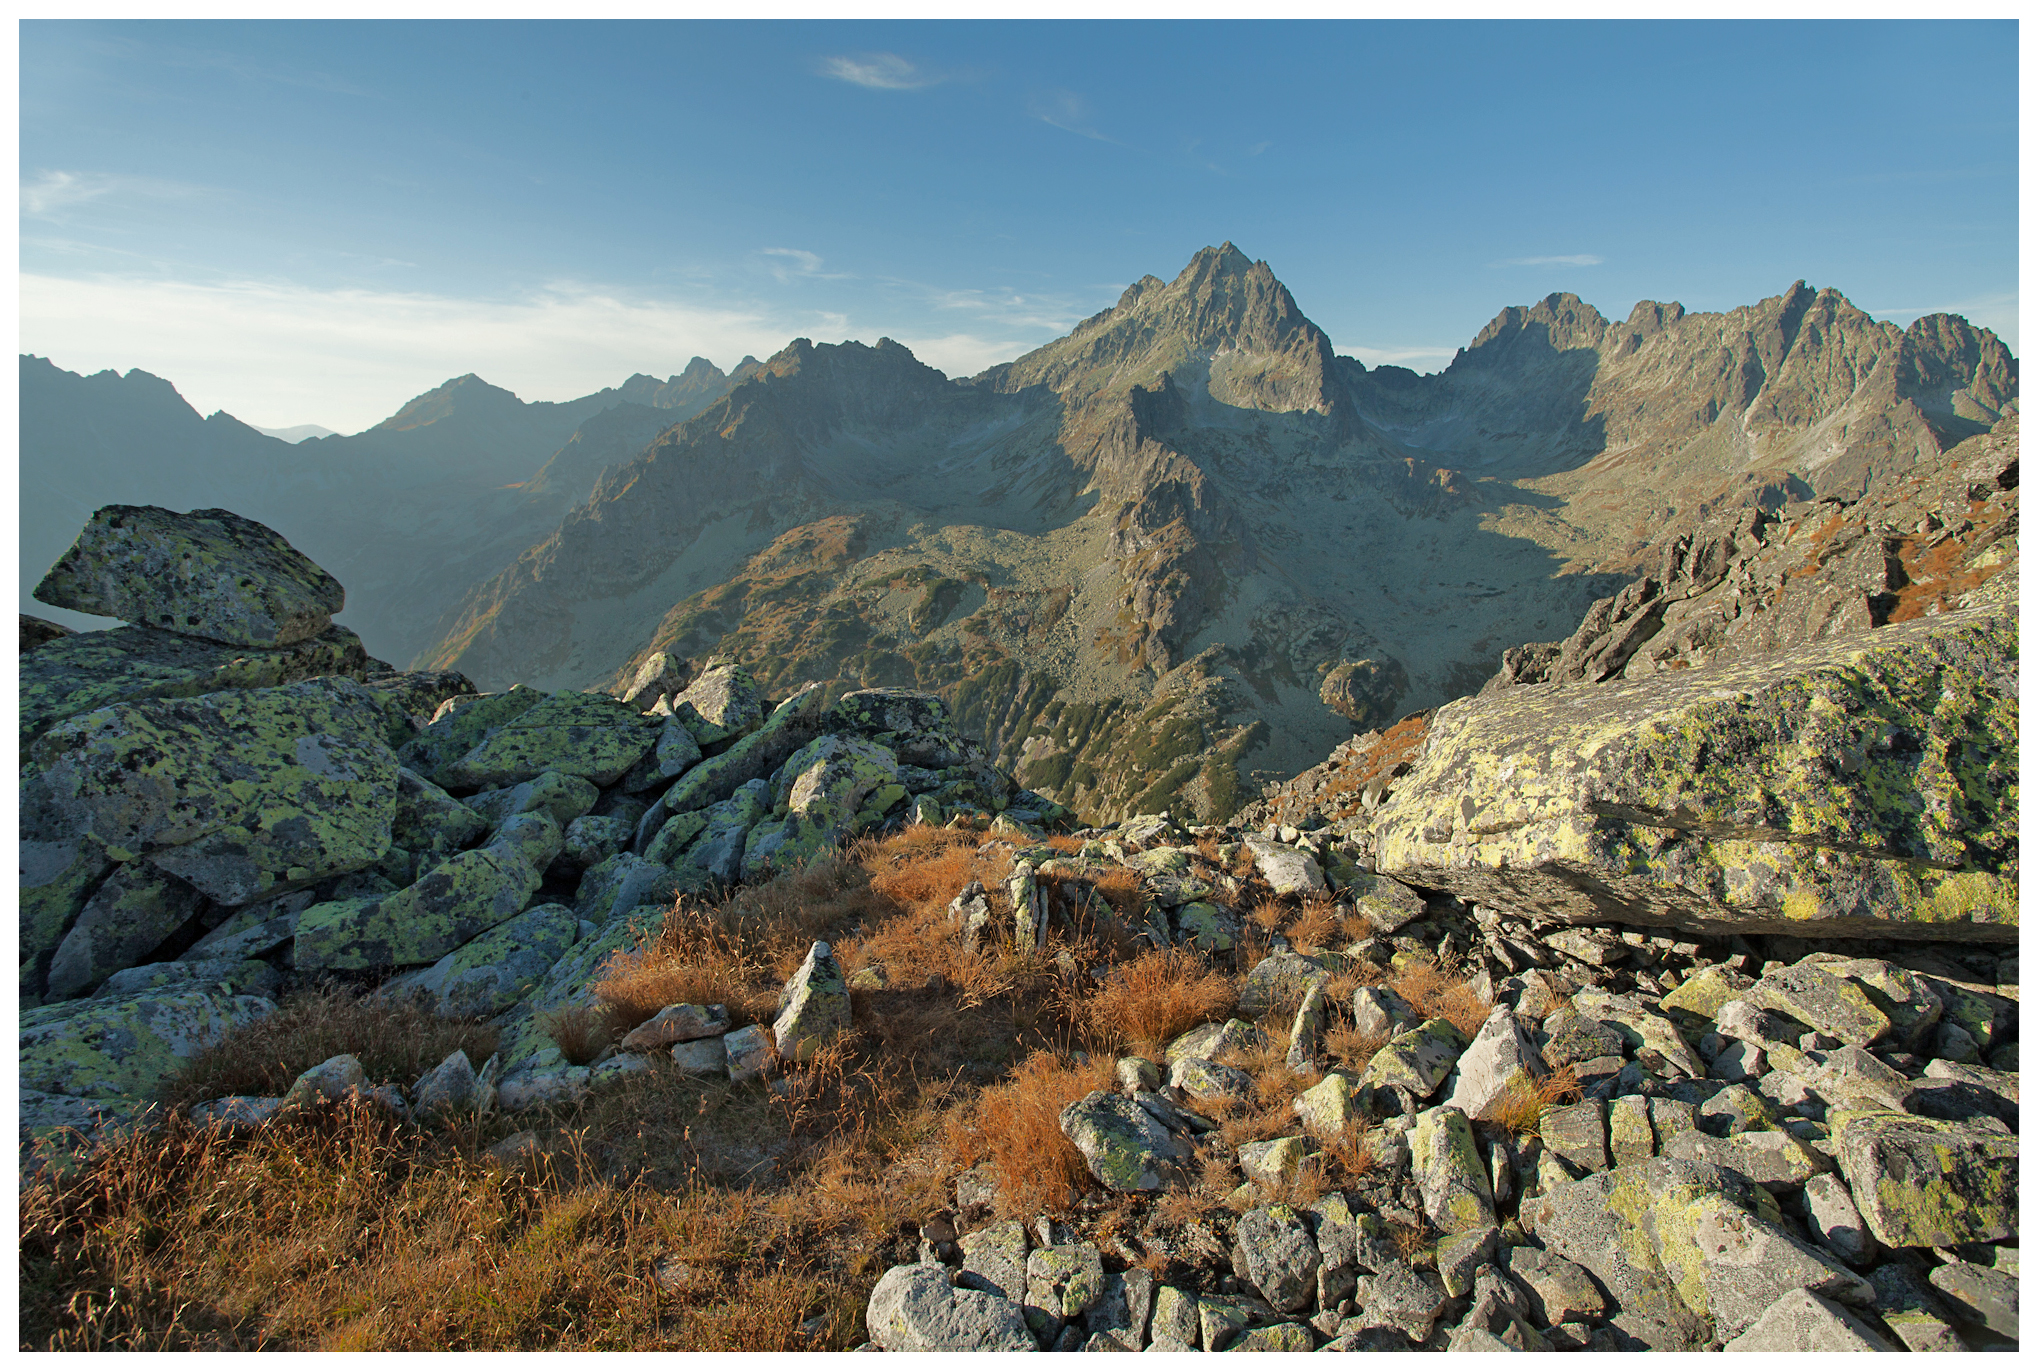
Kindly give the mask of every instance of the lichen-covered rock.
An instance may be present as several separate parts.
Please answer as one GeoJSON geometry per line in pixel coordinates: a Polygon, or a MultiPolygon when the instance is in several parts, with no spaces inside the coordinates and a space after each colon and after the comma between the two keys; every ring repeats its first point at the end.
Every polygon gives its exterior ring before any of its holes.
{"type": "Polygon", "coordinates": [[[1496,1223],[1493,1194],[1488,1172],[1480,1157],[1468,1119],[1462,1111],[1447,1105],[1420,1112],[1408,1137],[1412,1172],[1420,1189],[1426,1214],[1442,1233],[1453,1234],[1490,1228],[1496,1223]]]}
{"type": "Polygon", "coordinates": [[[779,1012],[773,1026],[775,1044],[780,1057],[802,1063],[810,1061],[850,1028],[850,997],[843,973],[826,942],[817,941],[780,994],[779,1012]]]}
{"type": "Polygon", "coordinates": [[[1252,1099],[1252,1077],[1240,1069],[1196,1057],[1182,1056],[1173,1058],[1170,1064],[1169,1087],[1193,1101],[1217,1097],[1252,1099]]]}
{"type": "Polygon", "coordinates": [[[1621,921],[1708,933],[1790,933],[1817,937],[1906,935],[2011,941],[2016,935],[2016,617],[1997,607],[1950,612],[1812,644],[1772,658],[1740,658],[1632,681],[1513,688],[1455,701],[1437,710],[1421,758],[1375,815],[1372,837],[1379,869],[1462,897],[1571,924],[1621,921]]]}
{"type": "Polygon", "coordinates": [[[681,887],[676,874],[664,865],[624,852],[598,863],[585,872],[576,891],[573,909],[577,917],[601,925],[626,912],[644,905],[670,905],[681,887]]]}
{"type": "Polygon", "coordinates": [[[651,1019],[633,1029],[618,1045],[626,1052],[643,1052],[662,1046],[711,1038],[718,1039],[729,1031],[730,1021],[727,1008],[719,1004],[710,1006],[675,1004],[663,1008],[651,1019]]]}
{"type": "Polygon", "coordinates": [[[1838,1111],[1829,1116],[1834,1156],[1871,1233],[1880,1243],[1897,1248],[1997,1242],[2016,1234],[2018,1195],[2018,1138],[1990,1120],[1963,1122],[1935,1120],[1894,1112],[1838,1111]]]}
{"type": "Polygon", "coordinates": [[[1356,1098],[1357,1088],[1352,1078],[1335,1071],[1327,1074],[1319,1083],[1300,1094],[1294,1101],[1294,1108],[1304,1127],[1313,1133],[1334,1137],[1341,1136],[1348,1128],[1362,1119],[1363,1112],[1356,1098]]]}
{"type": "Polygon", "coordinates": [[[1724,964],[1712,964],[1699,970],[1662,998],[1659,1008],[1665,1011],[1682,1011],[1699,1019],[1710,1021],[1728,1001],[1741,997],[1753,983],[1753,979],[1724,964]]]}
{"type": "Polygon", "coordinates": [[[564,856],[575,868],[588,869],[630,847],[635,827],[635,821],[626,815],[580,815],[567,825],[564,834],[564,856]]]}
{"type": "Polygon", "coordinates": [[[1274,953],[1262,959],[1241,982],[1238,994],[1238,1007],[1243,1017],[1257,1018],[1278,1007],[1293,1007],[1301,1002],[1312,988],[1320,988],[1329,981],[1329,974],[1314,960],[1295,953],[1274,953]]]}
{"type": "Polygon", "coordinates": [[[1037,1347],[1017,1302],[987,1292],[951,1286],[947,1270],[937,1262],[892,1267],[877,1282],[867,1304],[864,1323],[874,1342],[889,1352],[1035,1351],[1037,1347]]]}
{"type": "Polygon", "coordinates": [[[1706,1078],[1706,1067],[1669,1018],[1656,1012],[1636,997],[1612,994],[1595,987],[1582,987],[1573,995],[1573,1004],[1580,1013],[1616,1030],[1626,1050],[1653,1072],[1667,1077],[1706,1078]]]}
{"type": "Polygon", "coordinates": [[[91,896],[52,957],[47,972],[47,995],[57,999],[82,993],[117,971],[139,963],[196,914],[202,900],[194,887],[141,861],[119,866],[91,896]]]}
{"type": "MultiPolygon", "coordinates": [[[[1522,1223],[1552,1252],[1579,1264],[1594,1275],[1626,1315],[1657,1324],[1663,1348],[1701,1348],[1713,1338],[1713,1324],[1707,1313],[1706,1259],[1693,1237],[1696,1220],[1714,1213],[1714,1201],[1725,1201],[1744,1218],[1765,1220],[1774,1231],[1778,1215],[1775,1204],[1761,1188],[1725,1169],[1678,1159],[1656,1158],[1645,1163],[1614,1169],[1553,1187],[1522,1204],[1522,1223]]],[[[1823,1272],[1833,1269],[1815,1254],[1823,1272]]]]}
{"type": "Polygon", "coordinates": [[[392,845],[415,854],[444,855],[467,848],[488,831],[491,821],[406,766],[398,768],[395,811],[392,821],[392,845]]]}
{"type": "Polygon", "coordinates": [[[710,666],[682,692],[672,698],[673,718],[680,721],[701,748],[707,749],[757,729],[764,718],[763,699],[755,679],[747,669],[734,663],[710,666]]]}
{"type": "Polygon", "coordinates": [[[467,798],[464,803],[491,824],[499,824],[513,815],[541,810],[550,815],[563,829],[592,809],[599,797],[597,786],[580,776],[548,769],[530,780],[508,787],[480,792],[467,798]]]}
{"type": "Polygon", "coordinates": [[[491,1015],[511,1007],[536,987],[579,938],[580,924],[573,911],[561,904],[535,906],[474,938],[425,969],[385,983],[385,993],[417,995],[425,1000],[437,1014],[458,1017],[491,1015]]]}
{"type": "Polygon", "coordinates": [[[1415,1028],[1422,1020],[1411,1005],[1400,994],[1386,987],[1361,986],[1353,992],[1353,1012],[1356,1031],[1364,1036],[1376,1038],[1389,1038],[1415,1028]]]}
{"type": "Polygon", "coordinates": [[[458,697],[442,702],[422,732],[399,747],[399,762],[425,777],[437,780],[438,771],[465,756],[483,741],[491,730],[504,724],[546,699],[546,693],[518,684],[507,691],[458,697]]]}
{"type": "Polygon", "coordinates": [[[1175,913],[1175,923],[1182,940],[1204,953],[1220,953],[1235,950],[1243,931],[1242,923],[1223,907],[1207,902],[1196,901],[1182,906],[1175,913]]]}
{"type": "Polygon", "coordinates": [[[666,786],[701,761],[703,754],[692,733],[679,717],[667,716],[660,727],[655,745],[628,773],[621,784],[626,792],[636,793],[666,786]]]}
{"type": "Polygon", "coordinates": [[[694,670],[690,662],[662,651],[653,651],[648,654],[630,683],[618,696],[638,711],[650,711],[660,696],[670,698],[681,694],[694,676],[694,670]]]}
{"type": "Polygon", "coordinates": [[[1137,1103],[1120,1094],[1096,1091],[1062,1109],[1058,1121],[1062,1131],[1082,1154],[1093,1176],[1108,1189],[1120,1192],[1162,1190],[1183,1180],[1183,1165],[1193,1155],[1188,1141],[1172,1133],[1137,1103]]]}
{"type": "Polygon", "coordinates": [[[1864,988],[1818,964],[1808,961],[1769,972],[1743,993],[1741,998],[1761,1009],[1788,1016],[1846,1044],[1865,1045],[1879,1041],[1893,1027],[1890,1020],[1871,999],[1864,988]]]}
{"type": "Polygon", "coordinates": [[[538,700],[492,728],[468,752],[438,769],[432,780],[451,789],[509,787],[534,778],[548,770],[584,778],[598,787],[613,785],[656,744],[658,724],[609,696],[563,691],[538,700]]]}
{"type": "Polygon", "coordinates": [[[422,1075],[413,1088],[414,1113],[420,1117],[467,1112],[485,1113],[496,1102],[499,1059],[492,1057],[478,1072],[463,1050],[456,1049],[436,1067],[422,1075]]]}
{"type": "Polygon", "coordinates": [[[1258,834],[1248,834],[1244,841],[1261,876],[1279,896],[1297,895],[1326,892],[1328,888],[1322,869],[1312,854],[1258,834]]]}
{"type": "Polygon", "coordinates": [[[245,648],[183,637],[156,629],[130,628],[72,634],[22,658],[19,671],[18,724],[23,748],[57,722],[116,703],[193,697],[221,691],[257,689],[325,676],[362,676],[371,660],[357,634],[336,624],[313,637],[279,648],[245,648]]]}
{"type": "Polygon", "coordinates": [[[1568,1322],[1598,1322],[1607,1314],[1607,1300],[1586,1270],[1578,1264],[1556,1254],[1525,1245],[1500,1249],[1499,1264],[1528,1301],[1525,1309],[1538,1327],[1547,1329],[1568,1322]]]}
{"type": "Polygon", "coordinates": [[[1465,1035],[1447,1019],[1433,1018],[1391,1039],[1369,1061],[1360,1085],[1367,1090],[1394,1088],[1407,1092],[1413,1101],[1427,1100],[1449,1075],[1469,1043],[1465,1035]]]}
{"type": "Polygon", "coordinates": [[[724,751],[689,769],[651,806],[640,826],[640,833],[656,833],[667,817],[709,807],[730,797],[745,784],[768,777],[815,735],[815,716],[820,712],[821,688],[812,684],[802,687],[777,707],[763,724],[740,737],[724,751]]]}
{"type": "MultiPolygon", "coordinates": [[[[870,741],[825,734],[795,752],[780,770],[774,798],[776,825],[755,827],[747,839],[741,866],[745,880],[757,880],[771,870],[789,870],[801,866],[857,828],[861,809],[876,792],[895,783],[899,764],[891,750],[870,741]]],[[[902,787],[894,799],[905,798],[902,787]]]]}
{"type": "Polygon", "coordinates": [[[728,1074],[733,1083],[759,1079],[770,1069],[775,1059],[773,1039],[762,1025],[749,1025],[725,1035],[722,1040],[728,1074]]]}
{"type": "Polygon", "coordinates": [[[1728,1167],[1773,1192],[1795,1191],[1811,1178],[1831,1170],[1833,1165],[1795,1136],[1780,1129],[1752,1129],[1735,1133],[1725,1139],[1716,1139],[1693,1128],[1666,1139],[1661,1150],[1663,1155],[1728,1167]]]}
{"type": "Polygon", "coordinates": [[[1282,1138],[1247,1143],[1239,1146],[1237,1156],[1242,1171],[1249,1180],[1277,1187],[1296,1181],[1302,1174],[1308,1154],[1306,1139],[1300,1136],[1288,1136],[1282,1138]]]}
{"type": "Polygon", "coordinates": [[[146,1096],[185,1059],[222,1034],[273,1013],[274,1005],[266,999],[193,990],[173,994],[71,1001],[24,1011],[20,1016],[19,1079],[21,1087],[57,1095],[98,1098],[146,1096]]]}
{"type": "Polygon", "coordinates": [[[1458,1082],[1445,1104],[1462,1111],[1473,1121],[1497,1119],[1504,1109],[1517,1100],[1527,1098],[1548,1070],[1538,1049],[1508,1006],[1500,1006],[1493,1010],[1457,1063],[1458,1082]]]}
{"type": "Polygon", "coordinates": [[[253,691],[230,691],[186,699],[117,704],[65,721],[33,745],[42,796],[73,832],[94,838],[118,862],[143,856],[219,903],[239,906],[280,890],[370,866],[390,848],[398,768],[380,733],[380,707],[370,692],[350,680],[328,678],[253,691]]]}
{"type": "Polygon", "coordinates": [[[454,855],[415,883],[392,894],[321,903],[300,913],[293,950],[295,964],[300,970],[399,967],[431,963],[522,912],[540,884],[543,867],[559,850],[562,838],[547,814],[537,813],[514,817],[488,846],[454,855]],[[518,837],[549,826],[551,845],[533,850],[518,837]]]}
{"type": "Polygon", "coordinates": [[[1024,1227],[1019,1221],[1003,1221],[962,1236],[960,1242],[963,1258],[957,1277],[957,1285],[994,1294],[1018,1302],[1025,1300],[1027,1256],[1031,1246],[1024,1227]]]}
{"type": "Polygon", "coordinates": [[[1371,873],[1358,873],[1351,884],[1350,895],[1356,911],[1367,920],[1377,933],[1384,936],[1391,935],[1424,915],[1426,904],[1422,896],[1408,886],[1391,878],[1371,873]]]}
{"type": "Polygon", "coordinates": [[[1206,1023],[1187,1031],[1168,1044],[1165,1051],[1165,1058],[1170,1061],[1184,1057],[1216,1059],[1227,1054],[1252,1052],[1267,1046],[1267,1036],[1256,1026],[1245,1019],[1233,1018],[1226,1021],[1206,1023]]]}
{"type": "Polygon", "coordinates": [[[1307,1309],[1314,1294],[1321,1256],[1306,1224],[1293,1208],[1281,1204],[1252,1208],[1240,1216],[1236,1230],[1235,1273],[1254,1287],[1276,1311],[1291,1312],[1307,1309]],[[1244,1270],[1238,1270],[1242,1258],[1244,1270]]]}
{"type": "Polygon", "coordinates": [[[74,543],[38,584],[34,597],[47,604],[224,643],[257,647],[284,646],[322,632],[345,604],[342,586],[270,528],[226,510],[208,509],[181,514],[160,507],[109,505],[96,511],[74,543]]]}
{"type": "Polygon", "coordinates": [[[94,998],[108,998],[171,994],[189,990],[207,990],[272,999],[281,985],[281,974],[261,960],[228,958],[219,960],[158,962],[126,968],[107,977],[93,992],[94,998]]]}
{"type": "Polygon", "coordinates": [[[891,688],[875,688],[846,693],[830,708],[820,727],[823,732],[853,734],[884,744],[905,764],[939,769],[963,765],[971,760],[973,749],[958,731],[948,704],[935,694],[891,688]]]}

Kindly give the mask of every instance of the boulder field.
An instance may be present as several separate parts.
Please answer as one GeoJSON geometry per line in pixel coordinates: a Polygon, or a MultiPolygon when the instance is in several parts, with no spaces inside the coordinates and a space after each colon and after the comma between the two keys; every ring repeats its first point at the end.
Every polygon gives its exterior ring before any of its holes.
{"type": "Polygon", "coordinates": [[[61,562],[63,592],[128,616],[133,627],[78,635],[22,626],[20,1062],[23,1142],[144,1124],[163,1079],[212,1036],[270,1014],[286,987],[332,976],[498,1024],[499,1052],[479,1067],[458,1052],[413,1084],[372,1083],[348,1054],[308,1069],[284,1097],[209,1101],[192,1112],[236,1129],[352,1092],[411,1119],[575,1100],[663,1056],[684,1071],[785,1089],[848,1023],[859,979],[816,941],[765,1024],[734,1025],[725,1006],[669,1005],[588,1066],[571,1064],[548,1033],[552,1011],[590,1004],[603,963],[657,929],[673,902],[791,870],[854,835],[914,823],[967,827],[1010,853],[997,915],[981,886],[956,892],[946,937],[1031,952],[1105,880],[1139,886],[1138,938],[1191,954],[1232,979],[1238,1016],[1194,1027],[1059,1112],[1091,1180],[1065,1217],[1005,1218],[988,1168],[953,1177],[954,1210],[924,1225],[920,1259],[879,1275],[865,1314],[870,1347],[891,1350],[1953,1350],[2015,1347],[2017,1266],[2016,610],[1999,602],[1635,681],[1529,683],[1469,698],[1365,736],[1227,825],[1184,826],[1162,813],[1089,828],[995,769],[935,696],[893,689],[766,698],[740,663],[653,660],[621,696],[524,688],[481,694],[457,673],[394,671],[331,621],[339,587],[265,528],[228,515],[110,508],[61,562]],[[1213,1259],[1192,1283],[1141,1209],[1183,1190],[1221,1131],[1200,1103],[1252,1090],[1242,1057],[1272,1047],[1313,1084],[1292,1100],[1293,1130],[1234,1149],[1245,1184],[1197,1223],[1213,1259]],[[1330,947],[1248,935],[1248,890],[1319,905],[1361,936],[1330,947]],[[1419,965],[1464,986],[1485,1018],[1423,1016],[1389,984],[1419,965]],[[1374,1164],[1344,1190],[1308,1186],[1334,1141],[1356,1140],[1374,1164]],[[1380,1043],[1362,1066],[1336,1065],[1324,1046],[1333,1019],[1380,1043]],[[1130,1201],[1134,1229],[1106,1232],[1086,1220],[1130,1201]]]}

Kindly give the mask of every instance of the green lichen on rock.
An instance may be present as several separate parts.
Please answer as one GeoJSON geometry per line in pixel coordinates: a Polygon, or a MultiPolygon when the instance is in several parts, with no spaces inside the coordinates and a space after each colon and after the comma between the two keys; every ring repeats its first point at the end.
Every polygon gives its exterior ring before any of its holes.
{"type": "MultiPolygon", "coordinates": [[[[865,740],[830,734],[815,739],[794,753],[779,771],[780,779],[774,794],[774,818],[781,822],[769,829],[762,826],[752,833],[743,856],[744,879],[757,880],[767,871],[797,869],[853,831],[863,802],[882,788],[896,784],[898,760],[889,748],[865,740]]],[[[897,789],[893,799],[904,798],[904,788],[897,789]]]]}
{"type": "Polygon", "coordinates": [[[1710,933],[1763,932],[1843,936],[2016,937],[2016,612],[1984,606],[1814,643],[1771,658],[1738,658],[1634,681],[1517,687],[1449,703],[1435,715],[1424,753],[1372,821],[1377,868],[1424,886],[1567,923],[1625,921],[1710,933]]]}
{"type": "Polygon", "coordinates": [[[1426,1214],[1442,1233],[1455,1234],[1486,1229],[1496,1224],[1492,1187],[1474,1141],[1471,1124],[1464,1112],[1448,1105],[1420,1112],[1408,1137],[1411,1170],[1419,1186],[1426,1214]]]}
{"type": "Polygon", "coordinates": [[[227,690],[253,690],[322,676],[358,676],[367,670],[369,658],[360,638],[350,630],[334,624],[314,636],[286,646],[267,648],[236,647],[147,628],[132,627],[74,634],[49,643],[20,659],[18,711],[23,747],[61,721],[117,702],[186,698],[227,690]]]}
{"type": "Polygon", "coordinates": [[[567,906],[550,904],[535,907],[489,930],[441,958],[429,968],[391,981],[385,988],[385,993],[417,995],[427,1000],[437,1014],[452,1016],[491,1015],[507,1009],[534,990],[579,938],[581,922],[567,906]]]}
{"type": "Polygon", "coordinates": [[[1386,1087],[1403,1089],[1419,1100],[1426,1099],[1440,1086],[1470,1042],[1466,1035],[1448,1020],[1435,1017],[1391,1039],[1369,1061],[1360,1084],[1369,1090],[1386,1087]]]}
{"type": "Polygon", "coordinates": [[[2018,1137],[1986,1126],[1995,1121],[1946,1121],[1887,1111],[1836,1111],[1828,1115],[1835,1157],[1869,1229],[1879,1242],[1897,1248],[1998,1242],[2016,1235],[2018,1215],[2018,1137]]]}
{"type": "Polygon", "coordinates": [[[749,670],[738,664],[724,664],[709,667],[672,701],[673,718],[681,722],[700,748],[707,749],[757,729],[764,718],[760,688],[749,670]]]}
{"type": "Polygon", "coordinates": [[[344,606],[345,594],[339,583],[268,527],[227,510],[205,509],[182,514],[154,506],[109,505],[96,510],[73,544],[44,577],[34,594],[43,603],[229,644],[257,647],[286,646],[321,633],[344,606]]]}
{"type": "Polygon", "coordinates": [[[602,788],[620,780],[657,742],[659,723],[609,696],[563,691],[541,699],[493,728],[465,754],[441,767],[432,779],[449,789],[512,787],[550,771],[583,778],[602,788]]]}
{"type": "Polygon", "coordinates": [[[33,746],[49,805],[78,833],[91,836],[119,862],[143,856],[224,905],[240,905],[277,891],[372,866],[391,846],[398,767],[380,734],[380,706],[370,691],[347,679],[327,678],[259,690],[108,706],[59,724],[33,746]]]}
{"type": "Polygon", "coordinates": [[[21,1087],[57,1095],[98,1098],[145,1096],[185,1060],[219,1036],[273,1012],[273,1003],[257,997],[227,996],[207,991],[189,991],[177,994],[63,1002],[26,1011],[20,1016],[19,1065],[21,1087]]]}
{"type": "Polygon", "coordinates": [[[1063,1109],[1058,1120],[1062,1131],[1083,1155],[1092,1175],[1109,1190],[1120,1192],[1161,1190],[1184,1179],[1183,1166],[1193,1152],[1186,1141],[1170,1133],[1162,1124],[1133,1101],[1119,1094],[1097,1091],[1063,1109]]]}
{"type": "Polygon", "coordinates": [[[462,758],[480,744],[493,729],[502,726],[547,698],[546,693],[518,684],[503,692],[458,697],[444,702],[426,728],[399,749],[399,762],[426,777],[435,778],[440,769],[462,758]]]}
{"type": "Polygon", "coordinates": [[[201,898],[191,885],[139,862],[118,867],[90,898],[51,959],[47,975],[47,993],[58,998],[82,993],[120,969],[136,965],[197,913],[201,898]]]}

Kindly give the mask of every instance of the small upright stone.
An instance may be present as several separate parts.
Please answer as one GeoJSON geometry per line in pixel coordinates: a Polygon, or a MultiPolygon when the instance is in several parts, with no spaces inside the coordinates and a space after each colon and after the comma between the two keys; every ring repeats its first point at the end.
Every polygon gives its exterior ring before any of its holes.
{"type": "Polygon", "coordinates": [[[781,993],[780,1010],[772,1030],[780,1056],[797,1061],[807,1062],[849,1028],[851,1013],[850,1000],[845,978],[827,943],[816,941],[804,962],[781,993]]]}
{"type": "Polygon", "coordinates": [[[323,632],[345,604],[342,586],[270,528],[223,509],[204,509],[181,514],[155,506],[110,505],[97,510],[76,541],[36,587],[35,598],[47,604],[224,643],[254,647],[277,647],[299,642],[323,632]]]}

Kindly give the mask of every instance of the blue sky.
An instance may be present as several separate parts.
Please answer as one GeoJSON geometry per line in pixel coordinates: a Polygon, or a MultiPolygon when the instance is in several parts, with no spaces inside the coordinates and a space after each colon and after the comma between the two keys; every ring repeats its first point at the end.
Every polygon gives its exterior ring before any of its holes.
{"type": "Polygon", "coordinates": [[[27,22],[21,24],[21,346],[76,371],[139,367],[171,378],[194,404],[262,424],[365,428],[446,377],[473,371],[530,399],[562,399],[705,355],[724,367],[790,340],[895,337],[950,374],[968,374],[1063,334],[1144,273],[1172,277],[1197,248],[1228,239],[1271,266],[1343,353],[1435,371],[1501,308],[1567,289],[1617,317],[1643,297],[1714,310],[1752,302],[1803,278],[1899,323],[1936,308],[1957,311],[2016,342],[2016,26],[2011,23],[1239,22],[551,23],[27,22]]]}

